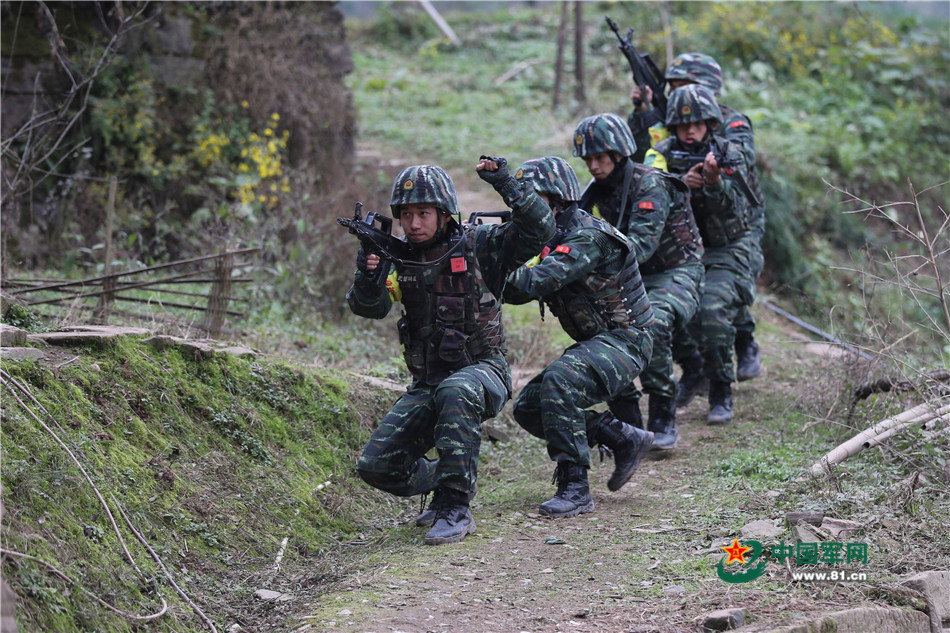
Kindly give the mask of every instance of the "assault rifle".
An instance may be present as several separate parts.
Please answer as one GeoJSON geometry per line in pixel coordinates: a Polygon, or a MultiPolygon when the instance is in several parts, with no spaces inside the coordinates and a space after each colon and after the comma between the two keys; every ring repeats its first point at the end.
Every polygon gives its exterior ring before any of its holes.
{"type": "Polygon", "coordinates": [[[353,218],[336,218],[339,224],[348,228],[350,233],[357,236],[366,255],[375,254],[381,259],[375,270],[367,273],[372,279],[375,286],[381,290],[385,287],[391,264],[409,258],[409,247],[407,243],[392,234],[392,218],[374,213],[367,213],[366,218],[362,217],[362,202],[356,202],[353,218]]]}
{"type": "Polygon", "coordinates": [[[465,224],[474,225],[479,225],[484,224],[484,220],[481,218],[499,218],[501,223],[505,223],[511,220],[511,213],[510,209],[505,211],[481,211],[471,213],[465,224]]]}
{"type": "MultiPolygon", "coordinates": [[[[628,29],[626,37],[621,37],[617,25],[607,16],[605,21],[618,38],[620,48],[630,65],[635,83],[640,87],[641,93],[645,94],[645,86],[649,86],[652,91],[652,103],[657,110],[661,121],[665,120],[666,114],[667,98],[665,94],[666,81],[663,74],[656,65],[649,54],[641,55],[632,42],[633,28],[628,29]]],[[[639,107],[643,102],[635,102],[635,106],[639,107]]]]}
{"type": "Polygon", "coordinates": [[[740,190],[753,207],[757,207],[763,204],[761,200],[751,188],[745,179],[740,168],[742,161],[737,159],[727,159],[719,138],[711,137],[707,150],[694,153],[683,150],[671,150],[667,162],[670,173],[681,174],[686,172],[698,163],[703,163],[708,152],[712,151],[719,168],[736,183],[740,190]]]}

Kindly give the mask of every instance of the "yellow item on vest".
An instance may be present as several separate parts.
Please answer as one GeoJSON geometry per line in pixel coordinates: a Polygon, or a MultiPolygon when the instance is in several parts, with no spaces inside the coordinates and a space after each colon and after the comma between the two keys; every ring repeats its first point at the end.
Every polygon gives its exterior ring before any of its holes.
{"type": "Polygon", "coordinates": [[[595,217],[602,219],[604,218],[599,210],[599,206],[595,204],[591,210],[590,209],[590,214],[595,217]]]}
{"type": "Polygon", "coordinates": [[[397,271],[394,268],[386,280],[386,287],[393,302],[394,301],[401,301],[402,295],[401,289],[400,289],[397,277],[397,271]]]}
{"type": "Polygon", "coordinates": [[[670,136],[669,129],[662,123],[657,123],[649,128],[648,131],[651,143],[651,147],[670,136]]]}
{"type": "Polygon", "coordinates": [[[526,262],[525,263],[524,265],[529,268],[534,266],[540,263],[541,259],[540,255],[536,255],[536,256],[526,262]]]}
{"type": "Polygon", "coordinates": [[[667,172],[669,171],[666,157],[662,154],[651,148],[646,153],[643,164],[667,172]]]}

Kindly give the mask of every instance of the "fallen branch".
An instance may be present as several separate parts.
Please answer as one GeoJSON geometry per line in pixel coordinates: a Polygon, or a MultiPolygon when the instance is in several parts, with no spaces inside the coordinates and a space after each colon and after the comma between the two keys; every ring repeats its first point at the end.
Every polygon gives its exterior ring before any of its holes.
{"type": "MultiPolygon", "coordinates": [[[[890,377],[867,382],[860,385],[855,389],[853,397],[853,402],[865,399],[875,393],[894,391],[896,392],[915,391],[919,390],[918,384],[906,379],[897,379],[890,377]]],[[[926,383],[931,381],[938,382],[946,382],[950,381],[950,370],[937,370],[923,374],[921,377],[926,383]]]]}
{"type": "Polygon", "coordinates": [[[939,421],[950,422],[950,404],[946,404],[937,409],[933,404],[925,403],[893,417],[884,420],[874,426],[859,433],[852,438],[835,448],[810,467],[809,472],[812,476],[819,477],[828,473],[831,467],[842,462],[856,454],[864,450],[880,445],[887,439],[911,426],[920,425],[924,427],[935,426],[939,421]]]}
{"type": "Polygon", "coordinates": [[[498,87],[507,81],[528,68],[542,61],[541,59],[532,59],[521,62],[508,70],[493,81],[493,87],[498,87]]]}

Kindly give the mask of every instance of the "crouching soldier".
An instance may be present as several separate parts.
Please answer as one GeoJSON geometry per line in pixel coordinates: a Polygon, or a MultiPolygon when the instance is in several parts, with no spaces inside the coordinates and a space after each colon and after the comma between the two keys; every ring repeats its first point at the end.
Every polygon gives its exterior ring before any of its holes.
{"type": "Polygon", "coordinates": [[[514,419],[531,434],[546,439],[549,457],[557,463],[554,477],[557,487],[554,497],[540,505],[540,513],[554,517],[567,517],[594,511],[586,473],[590,466],[589,445],[601,444],[613,452],[616,466],[607,484],[611,492],[619,489],[629,480],[653,442],[653,434],[616,419],[610,412],[600,413],[586,409],[596,404],[618,400],[635,387],[634,379],[648,365],[652,351],[651,325],[653,313],[641,279],[634,248],[622,233],[578,207],[580,193],[577,178],[569,164],[561,158],[548,157],[526,161],[516,172],[517,181],[529,184],[554,210],[557,230],[553,239],[547,243],[537,259],[511,273],[504,297],[507,302],[524,303],[537,298],[549,307],[575,343],[524,387],[514,404],[514,419]]]}
{"type": "Polygon", "coordinates": [[[554,219],[549,207],[529,188],[509,176],[504,159],[483,157],[476,168],[482,179],[492,184],[513,210],[511,223],[470,226],[461,224],[454,185],[448,174],[438,166],[424,165],[405,168],[394,181],[391,202],[392,213],[405,231],[409,257],[392,258],[389,290],[371,281],[381,258],[359,251],[355,280],[346,297],[352,312],[368,318],[383,318],[391,310],[393,298],[400,300],[404,309],[398,327],[405,359],[414,380],[377,426],[357,462],[358,475],[371,486],[402,497],[435,492],[429,509],[417,521],[418,525],[431,525],[424,542],[433,545],[460,541],[476,528],[468,505],[475,492],[481,422],[497,415],[511,395],[510,369],[505,357],[505,338],[501,315],[501,299],[507,275],[541,250],[554,234],[554,219]],[[429,460],[425,454],[435,446],[439,458],[429,460]]]}
{"type": "MultiPolygon", "coordinates": [[[[636,144],[626,123],[618,115],[606,113],[586,118],[579,123],[574,133],[574,154],[584,159],[594,178],[582,194],[580,206],[595,215],[599,215],[626,235],[633,244],[655,318],[652,328],[653,354],[649,366],[640,376],[640,381],[649,398],[647,429],[655,434],[652,450],[670,450],[676,446],[678,435],[675,400],[677,392],[672,353],[672,339],[682,336],[698,308],[705,273],[702,262],[703,248],[695,218],[690,207],[688,187],[681,181],[659,170],[633,162],[636,144]]],[[[639,426],[639,404],[635,399],[624,410],[630,412],[624,420],[639,426]]],[[[624,418],[615,405],[613,411],[624,418]]]]}

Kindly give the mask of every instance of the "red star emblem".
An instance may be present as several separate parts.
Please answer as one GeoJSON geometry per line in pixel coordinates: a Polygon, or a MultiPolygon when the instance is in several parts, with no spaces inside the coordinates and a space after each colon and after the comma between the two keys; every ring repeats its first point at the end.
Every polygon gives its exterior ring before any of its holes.
{"type": "Polygon", "coordinates": [[[734,543],[730,546],[721,548],[729,555],[726,564],[737,562],[742,565],[746,565],[744,558],[744,553],[752,549],[751,547],[744,547],[739,544],[737,538],[734,538],[734,543]]]}

